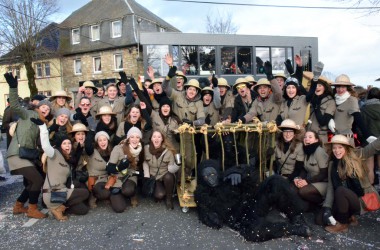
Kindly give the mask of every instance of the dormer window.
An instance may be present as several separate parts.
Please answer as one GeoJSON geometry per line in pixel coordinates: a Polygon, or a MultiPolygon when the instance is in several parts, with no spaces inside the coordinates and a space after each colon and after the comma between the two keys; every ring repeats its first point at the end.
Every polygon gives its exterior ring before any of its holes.
{"type": "Polygon", "coordinates": [[[72,44],[79,44],[80,42],[80,32],[79,28],[75,28],[77,29],[72,29],[72,44]]]}
{"type": "Polygon", "coordinates": [[[92,25],[90,28],[91,39],[92,41],[96,41],[100,40],[100,29],[99,25],[92,25]]]}
{"type": "Polygon", "coordinates": [[[121,20],[116,21],[112,22],[111,27],[111,37],[114,38],[121,37],[122,33],[121,34],[122,30],[122,24],[121,20]]]}

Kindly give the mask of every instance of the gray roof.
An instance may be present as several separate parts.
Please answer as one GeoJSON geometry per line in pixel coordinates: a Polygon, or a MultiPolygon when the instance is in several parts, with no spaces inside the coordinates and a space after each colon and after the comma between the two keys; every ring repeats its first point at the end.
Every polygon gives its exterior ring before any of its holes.
{"type": "Polygon", "coordinates": [[[133,0],[93,0],[88,3],[79,9],[75,11],[59,25],[62,27],[77,27],[86,24],[92,24],[97,23],[104,20],[113,20],[121,18],[127,15],[135,14],[135,15],[149,20],[158,24],[158,25],[168,29],[171,31],[181,32],[179,30],[151,12],[133,0]]]}

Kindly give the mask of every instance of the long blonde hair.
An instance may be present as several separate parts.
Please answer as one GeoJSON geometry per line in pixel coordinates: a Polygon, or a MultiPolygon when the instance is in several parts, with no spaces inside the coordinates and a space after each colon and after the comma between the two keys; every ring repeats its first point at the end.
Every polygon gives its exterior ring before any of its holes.
{"type": "Polygon", "coordinates": [[[341,145],[345,148],[346,152],[342,158],[342,165],[338,167],[338,173],[341,179],[346,179],[346,175],[348,177],[356,177],[360,179],[362,179],[363,178],[365,174],[361,159],[359,158],[351,147],[345,145],[341,145]]]}

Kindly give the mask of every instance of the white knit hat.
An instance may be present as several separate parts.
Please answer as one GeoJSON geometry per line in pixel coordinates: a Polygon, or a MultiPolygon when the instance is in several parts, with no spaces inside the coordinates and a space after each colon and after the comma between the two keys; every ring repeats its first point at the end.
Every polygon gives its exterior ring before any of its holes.
{"type": "Polygon", "coordinates": [[[109,134],[104,131],[100,131],[96,133],[95,137],[95,141],[97,141],[100,136],[105,136],[109,141],[110,139],[109,134]]]}
{"type": "Polygon", "coordinates": [[[142,134],[140,130],[136,127],[133,127],[128,130],[126,139],[128,140],[133,134],[137,134],[140,138],[142,138],[142,134]]]}

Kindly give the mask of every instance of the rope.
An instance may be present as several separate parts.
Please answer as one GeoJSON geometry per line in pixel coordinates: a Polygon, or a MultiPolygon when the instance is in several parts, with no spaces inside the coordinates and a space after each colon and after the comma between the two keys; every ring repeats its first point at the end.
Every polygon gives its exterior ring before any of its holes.
{"type": "Polygon", "coordinates": [[[207,161],[209,158],[209,151],[208,136],[208,126],[209,125],[205,124],[201,127],[200,131],[204,136],[205,143],[206,157],[207,161]]]}

